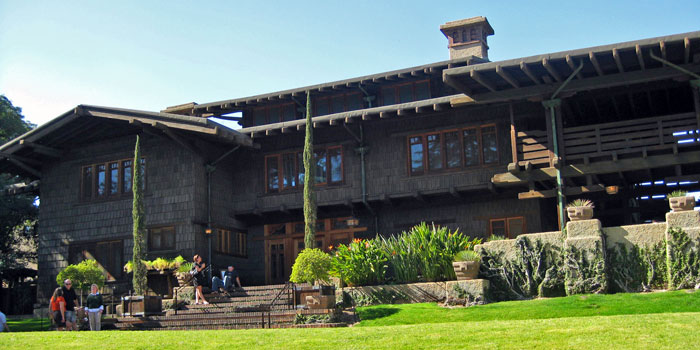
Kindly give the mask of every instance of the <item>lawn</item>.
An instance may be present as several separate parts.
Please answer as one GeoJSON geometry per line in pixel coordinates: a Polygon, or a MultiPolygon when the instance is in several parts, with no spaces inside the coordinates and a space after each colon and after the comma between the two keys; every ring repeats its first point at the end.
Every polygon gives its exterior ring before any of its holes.
{"type": "Polygon", "coordinates": [[[27,332],[36,331],[49,330],[51,325],[49,319],[47,318],[40,319],[36,318],[24,319],[15,319],[10,316],[7,320],[8,325],[12,332],[27,332]]]}
{"type": "Polygon", "coordinates": [[[64,349],[87,348],[114,349],[177,349],[193,347],[207,349],[253,348],[266,349],[529,349],[637,349],[641,348],[660,349],[696,348],[700,342],[700,293],[678,292],[643,294],[595,295],[515,302],[499,303],[464,309],[442,309],[433,304],[395,305],[376,306],[359,309],[360,314],[369,317],[356,327],[329,329],[306,329],[197,331],[67,332],[33,332],[0,334],[0,349],[64,349]]]}
{"type": "Polygon", "coordinates": [[[557,298],[502,302],[465,308],[448,309],[440,307],[433,303],[393,305],[382,305],[358,308],[358,313],[363,321],[358,325],[363,327],[433,323],[466,322],[500,320],[519,320],[622,315],[665,313],[700,312],[700,292],[684,291],[632,294],[624,293],[609,295],[581,295],[557,298]]]}

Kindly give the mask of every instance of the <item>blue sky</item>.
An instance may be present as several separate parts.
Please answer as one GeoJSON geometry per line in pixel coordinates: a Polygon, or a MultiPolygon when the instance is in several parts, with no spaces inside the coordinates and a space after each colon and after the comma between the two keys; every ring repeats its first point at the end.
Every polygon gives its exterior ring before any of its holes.
{"type": "Polygon", "coordinates": [[[22,1],[0,0],[0,92],[22,108],[27,119],[40,125],[79,104],[88,104],[159,111],[167,106],[195,101],[201,103],[258,94],[397,69],[448,59],[447,41],[437,27],[445,22],[475,16],[486,16],[497,33],[489,38],[490,60],[499,60],[671,34],[700,30],[700,1],[588,1],[584,2],[542,1],[332,1],[306,2],[272,1],[261,2],[227,1],[22,1]]]}

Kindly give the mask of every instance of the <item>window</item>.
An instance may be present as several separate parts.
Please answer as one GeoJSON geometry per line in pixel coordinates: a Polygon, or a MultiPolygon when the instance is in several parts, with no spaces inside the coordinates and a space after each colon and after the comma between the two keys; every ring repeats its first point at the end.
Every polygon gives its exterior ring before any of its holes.
{"type": "MultiPolygon", "coordinates": [[[[112,199],[131,194],[132,190],[133,172],[133,160],[128,159],[95,164],[81,167],[81,200],[108,199],[112,199]]],[[[145,159],[141,158],[141,166],[145,179],[145,159]]],[[[145,184],[144,180],[141,184],[145,184]]]]}
{"type": "Polygon", "coordinates": [[[113,241],[78,243],[74,243],[70,245],[69,250],[68,262],[71,264],[76,264],[84,260],[95,260],[106,276],[108,281],[120,280],[123,276],[123,240],[115,240],[113,241]]]}
{"type": "Polygon", "coordinates": [[[331,96],[315,98],[313,104],[314,112],[314,116],[318,116],[360,109],[364,108],[363,107],[362,97],[360,93],[347,93],[345,94],[339,94],[331,96]]]}
{"type": "Polygon", "coordinates": [[[285,121],[296,120],[296,112],[294,104],[284,104],[280,105],[256,108],[252,110],[253,118],[253,125],[257,126],[285,121]]]}
{"type": "Polygon", "coordinates": [[[176,238],[175,229],[172,225],[168,227],[152,228],[148,230],[148,247],[149,251],[156,251],[175,250],[175,246],[176,238]]]}
{"type": "Polygon", "coordinates": [[[496,235],[503,236],[509,239],[515,238],[521,234],[526,233],[526,226],[524,217],[520,216],[518,217],[513,217],[493,219],[490,220],[490,235],[496,235]]]}
{"type": "Polygon", "coordinates": [[[430,98],[430,87],[428,79],[422,81],[412,82],[383,87],[381,90],[381,105],[391,105],[400,103],[404,103],[426,99],[430,98]]]}
{"type": "Polygon", "coordinates": [[[243,257],[247,257],[247,235],[242,232],[234,232],[224,229],[216,229],[216,237],[217,241],[216,248],[216,252],[224,254],[243,257]]]}
{"type": "Polygon", "coordinates": [[[483,126],[429,133],[420,135],[412,135],[407,138],[408,144],[408,163],[410,175],[421,175],[427,172],[435,172],[461,169],[479,165],[497,164],[499,162],[497,132],[495,124],[483,126]]]}
{"type": "MultiPolygon", "coordinates": [[[[280,154],[269,155],[265,157],[265,180],[267,192],[278,192],[284,190],[299,188],[303,186],[305,177],[302,151],[296,151],[280,154]]],[[[335,146],[314,150],[315,178],[316,185],[333,185],[342,183],[344,178],[342,146],[335,146]]]]}

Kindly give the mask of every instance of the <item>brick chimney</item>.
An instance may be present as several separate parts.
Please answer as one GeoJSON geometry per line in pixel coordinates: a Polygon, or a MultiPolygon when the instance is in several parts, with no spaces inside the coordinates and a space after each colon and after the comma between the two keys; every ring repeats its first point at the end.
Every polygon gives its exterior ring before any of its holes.
{"type": "Polygon", "coordinates": [[[485,17],[480,16],[449,22],[440,26],[440,30],[448,38],[448,46],[450,54],[450,59],[468,58],[474,56],[488,60],[488,53],[487,36],[494,34],[494,30],[485,17]]]}

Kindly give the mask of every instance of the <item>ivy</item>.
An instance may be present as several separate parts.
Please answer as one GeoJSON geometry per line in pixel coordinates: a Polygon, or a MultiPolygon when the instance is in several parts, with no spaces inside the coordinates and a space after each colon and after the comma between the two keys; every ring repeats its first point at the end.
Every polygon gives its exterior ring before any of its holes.
{"type": "Polygon", "coordinates": [[[700,280],[700,259],[697,248],[700,244],[700,240],[693,243],[688,234],[680,228],[674,227],[669,229],[668,234],[667,262],[668,266],[668,279],[669,289],[693,288],[700,280]]]}
{"type": "Polygon", "coordinates": [[[605,267],[605,257],[602,248],[601,242],[597,241],[593,250],[581,250],[571,246],[567,246],[565,250],[565,285],[567,295],[594,293],[603,293],[607,291],[608,282],[605,267]]]}
{"type": "Polygon", "coordinates": [[[358,290],[354,290],[343,292],[343,304],[347,306],[353,305],[358,306],[364,306],[380,304],[395,304],[409,300],[409,297],[403,292],[395,290],[389,290],[383,287],[377,290],[373,290],[368,293],[364,293],[358,290]]]}
{"type": "Polygon", "coordinates": [[[617,243],[616,247],[608,250],[608,256],[611,286],[614,292],[633,292],[648,291],[654,288],[665,288],[667,282],[666,269],[666,245],[665,241],[661,241],[649,248],[634,246],[628,249],[625,244],[617,243]]]}

